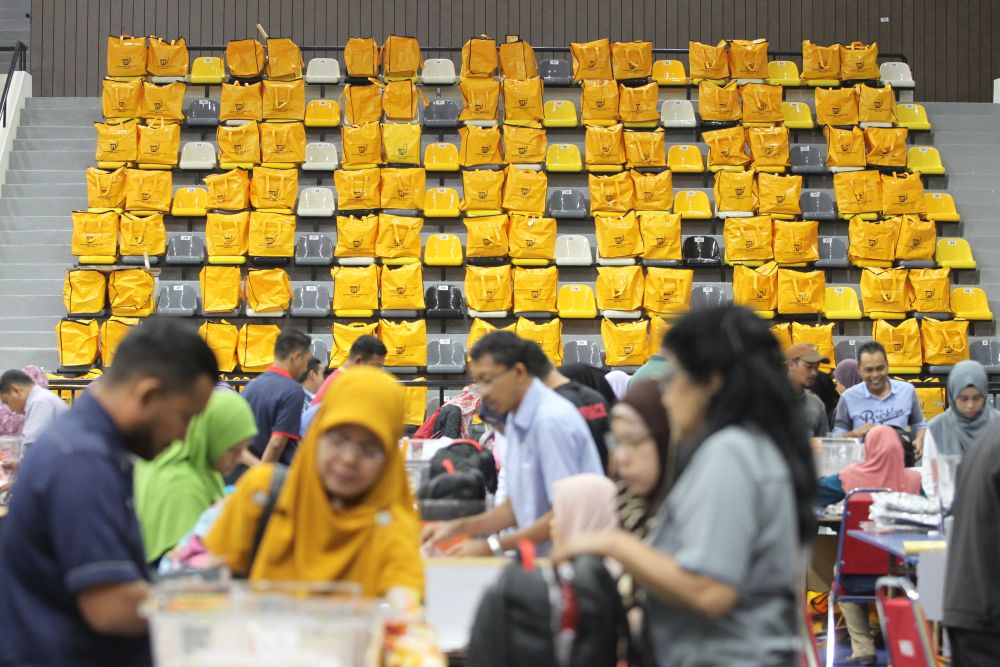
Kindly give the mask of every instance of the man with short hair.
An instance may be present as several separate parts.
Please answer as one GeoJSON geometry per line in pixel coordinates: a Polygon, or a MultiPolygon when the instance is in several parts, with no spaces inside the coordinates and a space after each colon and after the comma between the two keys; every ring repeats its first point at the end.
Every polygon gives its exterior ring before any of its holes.
{"type": "Polygon", "coordinates": [[[305,396],[303,411],[307,410],[316,394],[324,382],[324,372],[322,360],[313,356],[308,363],[306,372],[300,382],[302,386],[305,396]]]}
{"type": "Polygon", "coordinates": [[[316,406],[320,404],[331,383],[344,371],[354,366],[365,365],[377,368],[383,368],[387,353],[387,349],[380,339],[372,335],[365,335],[358,338],[352,345],[349,351],[347,360],[335,371],[327,377],[313,399],[311,405],[316,406]]]}
{"type": "Polygon", "coordinates": [[[785,354],[789,379],[798,397],[808,429],[808,438],[825,437],[829,432],[829,423],[825,407],[821,399],[809,389],[815,380],[820,363],[829,363],[829,358],[822,355],[815,346],[809,343],[798,343],[789,347],[785,354]]]}
{"type": "Polygon", "coordinates": [[[22,447],[25,452],[58,415],[68,410],[67,404],[52,392],[35,384],[27,374],[20,370],[7,370],[0,378],[0,400],[15,413],[26,415],[22,431],[22,447]]]}
{"type": "Polygon", "coordinates": [[[151,666],[147,621],[138,609],[151,593],[140,527],[133,509],[133,458],[151,460],[186,433],[190,419],[204,409],[219,377],[215,355],[195,331],[176,320],[151,318],[130,332],[118,346],[113,365],[38,437],[22,464],[0,540],[0,665],[46,667],[151,666]]]}

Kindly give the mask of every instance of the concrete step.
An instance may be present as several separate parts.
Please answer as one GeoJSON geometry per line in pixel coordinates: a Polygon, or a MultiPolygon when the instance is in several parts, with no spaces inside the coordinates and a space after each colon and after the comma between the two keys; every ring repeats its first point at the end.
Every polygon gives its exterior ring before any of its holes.
{"type": "MultiPolygon", "coordinates": [[[[962,166],[962,162],[971,159],[979,160],[990,159],[996,164],[1000,164],[1000,136],[995,143],[986,143],[970,142],[947,144],[934,143],[943,157],[956,156],[960,161],[957,166],[962,166]]],[[[978,133],[987,136],[993,133],[978,133]]]]}
{"type": "MultiPolygon", "coordinates": [[[[15,258],[26,263],[39,263],[46,264],[61,263],[64,268],[73,262],[73,258],[70,253],[70,239],[66,238],[62,244],[46,243],[38,243],[10,245],[0,245],[0,258],[15,258]]],[[[39,277],[52,277],[50,273],[39,277]]]]}
{"type": "Polygon", "coordinates": [[[70,214],[63,216],[0,216],[0,231],[61,231],[68,234],[72,231],[72,222],[70,214]]]}
{"type": "Polygon", "coordinates": [[[56,276],[62,276],[67,268],[71,266],[72,262],[63,259],[59,260],[35,261],[26,260],[25,262],[15,263],[7,261],[0,261],[0,279],[16,279],[23,280],[50,279],[56,276]]]}
{"type": "MultiPolygon", "coordinates": [[[[2,298],[4,314],[8,316],[18,316],[23,315],[27,316],[40,317],[46,314],[52,315],[63,310],[64,306],[60,290],[60,294],[30,295],[3,295],[2,298]]],[[[36,327],[31,330],[37,330],[44,327],[36,327]]]]}
{"type": "Polygon", "coordinates": [[[69,216],[72,211],[86,208],[87,204],[86,197],[76,197],[62,198],[51,197],[41,201],[31,198],[0,198],[0,216],[6,215],[27,216],[69,216]]]}
{"type": "Polygon", "coordinates": [[[929,113],[929,117],[936,131],[949,130],[956,130],[978,132],[994,131],[1000,128],[1000,116],[982,115],[964,115],[958,114],[936,115],[929,113]]]}
{"type": "Polygon", "coordinates": [[[17,6],[19,7],[5,6],[0,9],[0,22],[12,22],[23,21],[26,25],[30,25],[30,20],[26,17],[30,12],[30,3],[22,3],[25,7],[17,6]]]}
{"type": "Polygon", "coordinates": [[[55,371],[59,365],[58,355],[54,346],[50,348],[10,348],[0,347],[0,358],[5,368],[21,368],[27,365],[37,365],[48,371],[55,371]]]}
{"type": "Polygon", "coordinates": [[[932,144],[939,147],[948,146],[955,144],[1000,145],[1000,134],[993,132],[980,132],[953,130],[935,130],[932,134],[932,144]]]}
{"type": "Polygon", "coordinates": [[[31,97],[26,100],[26,109],[88,109],[100,112],[101,108],[101,99],[98,97],[31,97]]]}
{"type": "Polygon", "coordinates": [[[86,197],[86,185],[82,183],[70,184],[61,184],[44,183],[40,184],[4,184],[0,190],[0,196],[5,197],[43,198],[57,194],[64,197],[73,196],[86,197]]]}
{"type": "Polygon", "coordinates": [[[96,130],[90,125],[46,126],[30,126],[20,125],[15,139],[90,139],[92,144],[96,145],[96,130]]]}
{"type": "Polygon", "coordinates": [[[37,169],[50,170],[57,166],[67,168],[78,168],[82,170],[89,166],[96,165],[95,154],[93,148],[89,150],[62,151],[49,151],[15,152],[10,155],[9,168],[14,169],[37,169]]]}
{"type": "Polygon", "coordinates": [[[1000,117],[1000,111],[993,105],[989,103],[967,103],[945,102],[922,102],[929,114],[933,113],[969,115],[983,115],[1000,117]]]}
{"type": "Polygon", "coordinates": [[[27,44],[30,42],[30,27],[26,25],[13,25],[0,23],[0,44],[9,45],[13,46],[17,41],[21,41],[27,44]]]}
{"type": "Polygon", "coordinates": [[[89,151],[92,155],[96,148],[96,134],[95,137],[70,139],[66,138],[15,139],[13,146],[14,152],[41,152],[64,151],[89,151]]]}
{"type": "MultiPolygon", "coordinates": [[[[62,316],[37,316],[27,317],[20,315],[0,316],[0,331],[5,332],[53,331],[56,324],[62,316]]],[[[4,340],[1,336],[0,340],[4,340]]]]}
{"type": "Polygon", "coordinates": [[[63,280],[54,278],[27,280],[12,278],[2,278],[0,281],[0,295],[61,295],[63,287],[63,280]]]}
{"type": "MultiPolygon", "coordinates": [[[[948,175],[948,191],[957,190],[975,190],[980,192],[993,193],[1000,192],[1000,179],[996,175],[972,173],[952,173],[948,175]]],[[[940,189],[936,187],[931,189],[940,189]]]]}
{"type": "MultiPolygon", "coordinates": [[[[49,350],[53,352],[57,351],[58,342],[56,334],[54,329],[57,323],[55,320],[49,330],[20,331],[14,332],[5,332],[3,336],[3,344],[10,349],[20,349],[25,348],[49,350]]],[[[48,318],[44,324],[49,324],[48,318]]],[[[53,366],[48,370],[54,370],[53,366]]],[[[11,363],[10,367],[14,367],[11,363]]]]}
{"type": "MultiPolygon", "coordinates": [[[[27,230],[13,230],[0,228],[0,248],[7,246],[16,246],[38,244],[43,244],[53,246],[64,246],[68,248],[71,241],[71,235],[64,230],[43,230],[39,229],[27,230]]],[[[17,255],[6,255],[11,259],[17,255]]]]}
{"type": "Polygon", "coordinates": [[[44,183],[59,184],[86,184],[86,175],[84,170],[77,169],[65,170],[21,170],[7,170],[5,179],[7,184],[40,184],[44,183]]]}
{"type": "MultiPolygon", "coordinates": [[[[100,109],[82,108],[78,109],[28,108],[21,112],[21,124],[28,126],[65,126],[70,125],[89,126],[102,120],[100,109]]],[[[28,98],[32,99],[51,99],[49,98],[28,98]]]]}

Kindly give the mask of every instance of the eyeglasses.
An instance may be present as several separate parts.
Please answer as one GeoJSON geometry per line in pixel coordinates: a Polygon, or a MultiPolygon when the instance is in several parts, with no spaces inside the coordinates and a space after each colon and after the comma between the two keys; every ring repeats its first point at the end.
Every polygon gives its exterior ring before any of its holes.
{"type": "Polygon", "coordinates": [[[652,438],[648,436],[640,438],[620,439],[615,438],[609,431],[604,437],[605,444],[609,452],[615,451],[617,449],[634,450],[652,441],[652,438]]]}
{"type": "Polygon", "coordinates": [[[472,385],[473,390],[481,395],[491,389],[498,379],[513,371],[514,367],[513,366],[507,368],[493,377],[488,379],[475,379],[472,385]]]}
{"type": "Polygon", "coordinates": [[[369,445],[362,445],[341,436],[334,434],[327,434],[324,437],[336,453],[342,455],[346,454],[350,452],[354,454],[359,458],[373,463],[385,461],[386,453],[381,447],[369,445]]]}

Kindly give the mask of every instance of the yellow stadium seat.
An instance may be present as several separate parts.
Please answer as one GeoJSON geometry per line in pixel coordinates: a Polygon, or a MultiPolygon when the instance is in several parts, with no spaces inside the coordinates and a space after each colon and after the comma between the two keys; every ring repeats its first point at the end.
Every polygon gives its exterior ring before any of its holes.
{"type": "Polygon", "coordinates": [[[338,127],[340,124],[340,107],[338,102],[334,100],[324,99],[315,99],[310,101],[307,105],[305,113],[305,126],[323,128],[338,127]]]}
{"type": "Polygon", "coordinates": [[[746,171],[746,168],[742,166],[728,165],[710,165],[708,170],[712,173],[725,172],[742,172],[746,171]]]}
{"type": "Polygon", "coordinates": [[[545,167],[548,172],[563,172],[574,173],[583,171],[583,162],[579,147],[574,144],[550,144],[547,149],[545,167]]]}
{"type": "Polygon", "coordinates": [[[120,162],[98,161],[96,166],[100,169],[112,171],[127,165],[127,162],[120,162]]]}
{"type": "Polygon", "coordinates": [[[952,289],[951,296],[952,310],[956,318],[981,321],[992,321],[993,317],[985,291],[978,287],[957,287],[952,289]]]}
{"type": "Polygon", "coordinates": [[[546,127],[574,127],[578,126],[578,118],[576,108],[573,102],[569,100],[549,100],[544,103],[543,110],[543,125],[546,127]]]}
{"type": "Polygon", "coordinates": [[[704,191],[696,190],[683,190],[675,193],[673,204],[673,213],[679,213],[684,219],[711,219],[713,215],[710,202],[708,196],[704,191]]]}
{"type": "Polygon", "coordinates": [[[823,313],[826,318],[832,320],[857,320],[862,318],[862,312],[858,295],[855,289],[850,286],[827,286],[826,291],[825,303],[823,313]]]}
{"type": "Polygon", "coordinates": [[[667,161],[669,170],[678,173],[703,173],[705,169],[704,159],[700,150],[696,145],[671,145],[668,151],[667,161]]]}
{"type": "Polygon", "coordinates": [[[587,164],[587,170],[592,173],[618,173],[624,170],[624,165],[599,165],[587,164]]]}
{"type": "Polygon", "coordinates": [[[117,256],[113,255],[86,255],[79,257],[78,262],[81,265],[113,265],[117,263],[117,256]]]}
{"type": "Polygon", "coordinates": [[[896,116],[896,126],[914,131],[928,131],[932,129],[932,125],[927,114],[925,107],[919,104],[907,103],[902,103],[897,105],[896,116]]]}
{"type": "Polygon", "coordinates": [[[459,151],[456,145],[448,143],[434,143],[428,145],[425,151],[424,158],[424,166],[427,171],[433,171],[456,172],[459,170],[459,151]]]}
{"type": "Polygon", "coordinates": [[[801,82],[799,70],[795,62],[786,60],[773,60],[768,62],[768,77],[767,81],[770,85],[793,86],[800,86],[801,82]]]}
{"type": "Polygon", "coordinates": [[[175,192],[171,209],[171,215],[178,217],[205,217],[207,214],[208,202],[208,193],[205,188],[193,187],[183,187],[175,192]]]}
{"type": "Polygon", "coordinates": [[[940,175],[946,173],[940,154],[936,148],[929,146],[916,146],[910,148],[907,153],[906,170],[911,173],[919,173],[931,175],[940,175]]]}
{"type": "Polygon", "coordinates": [[[591,286],[584,284],[563,284],[559,290],[557,300],[557,308],[560,319],[592,319],[597,317],[597,311],[595,295],[591,286]]]}
{"type": "Polygon", "coordinates": [[[443,266],[448,267],[463,266],[463,251],[460,239],[456,236],[451,234],[434,234],[427,239],[424,252],[424,263],[428,266],[443,266]]]}
{"type": "Polygon", "coordinates": [[[208,56],[195,58],[192,63],[191,70],[188,79],[189,83],[201,85],[217,85],[223,83],[226,79],[225,68],[222,58],[208,56]]]}
{"type": "Polygon", "coordinates": [[[652,76],[655,82],[660,86],[686,86],[689,82],[683,63],[678,60],[658,60],[653,63],[652,76]]]}
{"type": "Polygon", "coordinates": [[[214,255],[208,257],[207,263],[211,265],[221,265],[225,266],[242,265],[247,262],[247,257],[240,255],[214,255]]]}
{"type": "Polygon", "coordinates": [[[954,199],[949,193],[943,192],[926,192],[924,199],[926,214],[928,219],[940,222],[960,222],[960,216],[957,210],[954,199]]]}
{"type": "Polygon", "coordinates": [[[428,218],[455,218],[460,216],[460,198],[456,190],[452,188],[442,187],[428,189],[425,197],[424,212],[424,216],[428,218]]]}
{"type": "Polygon", "coordinates": [[[785,126],[790,129],[813,129],[815,125],[809,106],[801,102],[782,102],[782,110],[785,126]]]}
{"type": "Polygon", "coordinates": [[[942,238],[937,241],[935,260],[938,266],[956,269],[975,269],[977,265],[968,240],[961,238],[942,238]]]}

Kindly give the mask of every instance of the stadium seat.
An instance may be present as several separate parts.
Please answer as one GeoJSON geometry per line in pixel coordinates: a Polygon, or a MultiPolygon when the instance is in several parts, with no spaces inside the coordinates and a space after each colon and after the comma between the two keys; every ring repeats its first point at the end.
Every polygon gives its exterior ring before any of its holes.
{"type": "Polygon", "coordinates": [[[339,167],[339,155],[337,147],[334,143],[328,142],[313,142],[307,144],[305,148],[305,161],[301,168],[306,171],[320,171],[331,172],[339,167]]]}
{"type": "Polygon", "coordinates": [[[945,167],[942,163],[940,154],[937,149],[931,146],[917,146],[909,148],[907,152],[906,168],[909,173],[918,173],[929,175],[941,175],[946,173],[945,167]]]}
{"type": "Polygon", "coordinates": [[[539,62],[538,67],[538,73],[546,87],[570,86],[574,84],[572,66],[568,61],[559,59],[544,59],[539,62]]]}
{"type": "Polygon", "coordinates": [[[205,246],[203,237],[188,234],[179,234],[169,238],[165,260],[167,265],[201,265],[205,258],[205,246]]]}
{"type": "Polygon", "coordinates": [[[988,374],[993,375],[1000,374],[1000,341],[993,339],[969,340],[970,356],[971,359],[977,361],[984,366],[988,374]]]}
{"type": "Polygon", "coordinates": [[[340,65],[337,59],[333,58],[311,58],[307,64],[304,78],[306,84],[339,84],[342,78],[340,65]]]}
{"type": "Polygon", "coordinates": [[[815,125],[809,105],[802,102],[782,102],[782,112],[784,119],[784,125],[790,129],[813,129],[815,125]]]}
{"type": "MultiPolygon", "coordinates": [[[[310,346],[311,356],[321,360],[324,366],[328,364],[330,357],[330,345],[332,341],[331,339],[329,343],[318,335],[312,334],[312,341],[310,346]]],[[[325,337],[329,340],[329,336],[325,337]]]]}
{"type": "Polygon", "coordinates": [[[938,222],[960,222],[960,216],[957,210],[954,199],[951,194],[944,192],[925,192],[924,201],[927,218],[938,222]]]}
{"type": "Polygon", "coordinates": [[[820,237],[818,244],[818,248],[819,260],[813,264],[818,269],[846,269],[851,267],[848,257],[848,246],[846,240],[841,237],[820,237]]]}
{"type": "Polygon", "coordinates": [[[599,342],[592,342],[585,340],[572,340],[564,343],[563,348],[563,362],[565,365],[572,364],[585,364],[597,368],[604,368],[604,352],[599,342]]]}
{"type": "Polygon", "coordinates": [[[465,314],[465,303],[461,288],[455,285],[432,285],[426,288],[424,297],[426,310],[425,311],[426,317],[439,319],[450,318],[463,318],[465,314]]]}
{"type": "Polygon", "coordinates": [[[665,128],[694,128],[698,126],[693,104],[687,100],[666,100],[661,104],[660,119],[661,125],[665,128]]]}
{"type": "Polygon", "coordinates": [[[208,193],[205,188],[197,187],[183,187],[174,192],[171,210],[171,215],[177,217],[205,217],[207,214],[208,202],[208,193]]]}
{"type": "Polygon", "coordinates": [[[589,214],[589,202],[583,191],[571,189],[558,189],[553,191],[548,200],[548,210],[550,215],[557,219],[586,219],[589,214]]]}
{"type": "Polygon", "coordinates": [[[956,269],[975,269],[977,265],[968,240],[961,238],[942,238],[937,241],[935,260],[938,266],[956,269]]]}
{"type": "Polygon", "coordinates": [[[185,114],[185,124],[189,127],[216,127],[219,125],[220,111],[219,103],[214,100],[201,98],[193,100],[189,105],[185,114]]]}
{"type": "Polygon", "coordinates": [[[301,317],[324,318],[330,314],[331,298],[329,289],[323,285],[304,285],[294,288],[290,311],[291,317],[301,317]]]}
{"type": "Polygon", "coordinates": [[[684,145],[671,145],[668,150],[667,160],[669,170],[673,172],[682,173],[703,173],[705,170],[705,163],[700,149],[695,145],[686,144],[684,145]]]}
{"type": "Polygon", "coordinates": [[[457,81],[456,71],[454,62],[446,58],[425,59],[422,72],[421,81],[424,85],[431,85],[435,86],[446,85],[454,85],[457,81]]]}
{"type": "Polygon", "coordinates": [[[699,190],[683,190],[677,192],[674,197],[673,206],[673,212],[678,213],[685,219],[711,219],[713,216],[711,204],[706,192],[699,190]]]}
{"type": "Polygon", "coordinates": [[[545,101],[543,108],[543,126],[548,128],[571,127],[577,127],[579,123],[575,104],[570,100],[564,100],[561,99],[545,101]]]}
{"type": "Polygon", "coordinates": [[[435,187],[427,190],[425,197],[424,214],[425,218],[456,218],[461,215],[460,206],[460,197],[454,188],[442,187],[435,187]]]}
{"type": "Polygon", "coordinates": [[[297,211],[297,215],[304,217],[317,217],[328,218],[334,215],[336,208],[334,194],[330,188],[322,187],[312,187],[301,190],[297,211]]]}
{"type": "Polygon", "coordinates": [[[830,173],[825,163],[828,148],[822,144],[797,144],[790,147],[790,161],[792,173],[800,175],[816,175],[830,173]]]}
{"type": "Polygon", "coordinates": [[[168,316],[193,317],[199,310],[198,291],[194,285],[183,283],[164,283],[159,286],[157,298],[156,310],[159,315],[168,316]]]}
{"type": "Polygon", "coordinates": [[[709,284],[699,284],[694,286],[691,293],[690,310],[694,311],[707,309],[727,305],[733,302],[733,298],[730,285],[723,283],[713,283],[709,284]]]}
{"type": "Polygon", "coordinates": [[[993,317],[985,291],[979,287],[954,287],[951,293],[951,304],[953,313],[956,318],[979,321],[992,321],[993,317]]]}
{"type": "Polygon", "coordinates": [[[554,172],[577,173],[583,171],[583,162],[579,147],[575,144],[551,144],[547,147],[545,166],[546,171],[554,172]]]}
{"type": "Polygon", "coordinates": [[[460,374],[465,372],[466,366],[466,352],[462,342],[454,338],[439,339],[429,340],[427,350],[427,373],[432,374],[460,374]]]}
{"type": "Polygon", "coordinates": [[[912,73],[908,64],[903,62],[884,62],[879,66],[881,79],[884,84],[889,84],[892,88],[907,89],[913,89],[916,85],[912,77],[912,73]]]}
{"type": "Polygon", "coordinates": [[[427,238],[424,253],[424,263],[428,266],[462,266],[464,257],[460,239],[456,236],[451,234],[434,234],[427,238]]]}
{"type": "Polygon", "coordinates": [[[792,86],[801,86],[801,82],[799,69],[795,62],[786,60],[773,60],[768,62],[768,77],[767,82],[769,85],[792,86]]]}
{"type": "Polygon", "coordinates": [[[595,263],[589,239],[585,236],[579,235],[561,235],[556,237],[555,251],[556,265],[561,266],[591,266],[595,263]]]}
{"type": "Polygon", "coordinates": [[[301,266],[331,266],[333,262],[334,248],[334,243],[332,238],[325,234],[310,234],[301,235],[297,240],[294,264],[301,266]]]}
{"type": "Polygon", "coordinates": [[[592,286],[584,284],[562,284],[559,289],[557,300],[557,306],[558,314],[561,319],[594,319],[597,315],[596,301],[592,286]]]}
{"type": "Polygon", "coordinates": [[[867,338],[851,338],[839,340],[835,343],[835,361],[839,363],[845,360],[853,359],[857,361],[857,353],[858,349],[871,340],[867,338]]]}
{"type": "Polygon", "coordinates": [[[683,62],[676,60],[658,60],[653,63],[652,73],[652,77],[659,86],[685,86],[689,84],[689,79],[685,70],[683,62]]]}
{"type": "Polygon", "coordinates": [[[314,99],[309,102],[306,107],[304,119],[304,123],[306,127],[314,128],[332,128],[339,127],[341,120],[341,111],[338,101],[327,99],[314,99]]]}
{"type": "Polygon", "coordinates": [[[684,239],[682,250],[685,266],[720,266],[722,262],[722,254],[717,240],[710,236],[691,236],[684,239]]]}
{"type": "Polygon", "coordinates": [[[179,163],[179,169],[187,171],[210,171],[216,167],[216,154],[214,144],[206,142],[187,142],[182,148],[179,163]]]}
{"type": "Polygon", "coordinates": [[[800,206],[804,220],[823,221],[833,221],[838,218],[838,214],[834,198],[828,192],[812,190],[814,191],[803,191],[800,197],[800,206]]]}
{"type": "Polygon", "coordinates": [[[925,107],[919,104],[907,103],[903,104],[898,104],[896,112],[897,119],[896,126],[913,131],[928,131],[932,129],[932,125],[928,117],[925,107]]]}
{"type": "Polygon", "coordinates": [[[434,143],[428,145],[425,150],[424,157],[424,166],[427,171],[456,172],[459,170],[459,152],[458,148],[455,144],[445,143],[434,143]]]}
{"type": "Polygon", "coordinates": [[[862,318],[861,306],[857,292],[852,286],[827,286],[823,313],[825,318],[832,320],[857,320],[862,318]]]}
{"type": "Polygon", "coordinates": [[[456,102],[452,100],[440,99],[434,99],[424,108],[423,123],[424,126],[430,128],[445,128],[450,129],[459,127],[459,119],[460,111],[456,102]]]}
{"type": "Polygon", "coordinates": [[[226,80],[225,67],[222,58],[210,56],[195,58],[192,62],[191,69],[188,79],[188,83],[199,85],[218,85],[222,83],[226,80]]]}

